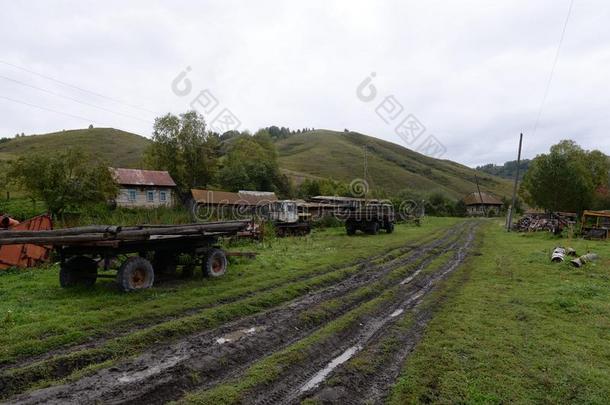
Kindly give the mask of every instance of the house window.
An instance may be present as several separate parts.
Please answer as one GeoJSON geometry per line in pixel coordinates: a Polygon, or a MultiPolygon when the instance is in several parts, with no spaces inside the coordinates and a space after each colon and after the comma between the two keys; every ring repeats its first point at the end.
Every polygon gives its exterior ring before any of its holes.
{"type": "Polygon", "coordinates": [[[167,196],[165,191],[160,191],[160,195],[159,196],[160,202],[166,202],[167,200],[167,196]]]}
{"type": "Polygon", "coordinates": [[[149,202],[153,202],[154,200],[154,191],[147,191],[147,201],[149,202]]]}
{"type": "Polygon", "coordinates": [[[135,189],[129,189],[128,192],[128,197],[129,201],[136,201],[137,194],[135,189]]]}

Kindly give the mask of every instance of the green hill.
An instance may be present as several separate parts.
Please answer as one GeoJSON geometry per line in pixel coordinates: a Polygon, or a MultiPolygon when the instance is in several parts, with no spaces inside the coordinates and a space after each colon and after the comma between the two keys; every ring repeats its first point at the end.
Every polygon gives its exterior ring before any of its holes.
{"type": "MultiPolygon", "coordinates": [[[[276,141],[281,169],[298,183],[306,178],[330,178],[348,183],[354,179],[363,177],[363,145],[368,146],[368,178],[372,189],[381,189],[393,193],[408,188],[421,191],[442,191],[457,199],[477,189],[473,178],[477,173],[482,190],[501,196],[509,196],[511,188],[510,181],[477,171],[455,162],[430,158],[396,144],[353,132],[340,132],[324,130],[315,130],[276,141]]],[[[49,134],[24,136],[0,143],[0,160],[40,153],[56,153],[71,147],[77,146],[117,167],[140,168],[143,152],[149,142],[147,138],[131,133],[110,128],[68,130],[49,134]]]]}
{"type": "Polygon", "coordinates": [[[461,198],[466,194],[476,190],[475,173],[479,178],[479,182],[482,190],[491,192],[500,196],[509,196],[512,185],[507,180],[474,170],[463,165],[447,160],[441,160],[428,157],[396,144],[353,132],[340,132],[324,130],[316,130],[301,134],[294,135],[278,141],[277,145],[280,157],[280,165],[289,176],[298,180],[309,177],[329,177],[340,181],[349,182],[355,178],[362,178],[364,169],[363,146],[367,145],[369,183],[373,189],[378,188],[393,192],[407,188],[423,191],[442,191],[456,198],[461,198]]]}
{"type": "Polygon", "coordinates": [[[6,160],[17,157],[35,154],[52,154],[77,146],[81,148],[86,152],[99,157],[113,165],[120,167],[136,168],[140,165],[144,149],[150,141],[146,138],[132,133],[110,128],[95,128],[91,129],[84,129],[70,130],[40,135],[30,135],[12,139],[7,142],[0,143],[0,160],[6,160]]]}

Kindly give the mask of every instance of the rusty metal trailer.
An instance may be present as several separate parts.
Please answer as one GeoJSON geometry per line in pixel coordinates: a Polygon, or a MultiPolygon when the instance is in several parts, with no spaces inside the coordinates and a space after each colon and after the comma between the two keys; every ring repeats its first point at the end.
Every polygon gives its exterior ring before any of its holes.
{"type": "Polygon", "coordinates": [[[25,243],[29,244],[53,246],[60,259],[60,285],[65,288],[78,285],[91,286],[95,283],[98,277],[116,277],[98,273],[100,269],[109,270],[119,264],[116,275],[117,284],[122,291],[131,291],[148,288],[153,285],[156,275],[171,275],[177,272],[178,264],[182,264],[182,274],[191,275],[197,265],[201,267],[204,274],[210,277],[220,277],[227,271],[227,253],[217,245],[219,237],[235,235],[243,231],[250,225],[252,221],[226,221],[199,224],[177,225],[145,225],[129,227],[105,226],[93,226],[45,231],[0,231],[0,246],[25,243]]]}
{"type": "MultiPolygon", "coordinates": [[[[30,267],[46,262],[50,256],[51,247],[31,244],[17,244],[13,245],[0,245],[0,270],[15,267],[21,268],[30,267]]],[[[14,231],[21,230],[35,231],[42,230],[50,230],[53,226],[52,221],[50,216],[45,214],[34,217],[20,223],[7,216],[0,216],[0,233],[10,230],[14,231]]]]}

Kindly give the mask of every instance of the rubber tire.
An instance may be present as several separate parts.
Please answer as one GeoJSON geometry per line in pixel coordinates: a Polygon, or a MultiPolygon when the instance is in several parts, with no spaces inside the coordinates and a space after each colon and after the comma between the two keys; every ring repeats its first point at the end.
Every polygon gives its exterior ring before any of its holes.
{"type": "Polygon", "coordinates": [[[394,230],[394,223],[389,222],[389,223],[386,224],[385,229],[388,234],[392,233],[394,230]]]}
{"type": "Polygon", "coordinates": [[[202,261],[202,266],[203,274],[208,277],[221,277],[226,273],[228,264],[225,252],[221,249],[217,248],[210,248],[205,254],[202,261]]]}
{"type": "Polygon", "coordinates": [[[121,291],[128,292],[152,287],[154,280],[154,272],[152,264],[149,261],[142,257],[136,256],[130,256],[121,266],[117,274],[117,282],[121,291]]]}
{"type": "Polygon", "coordinates": [[[67,288],[77,286],[91,287],[96,283],[98,266],[94,259],[84,256],[75,256],[62,263],[60,267],[60,274],[59,279],[61,288],[67,288]]]}

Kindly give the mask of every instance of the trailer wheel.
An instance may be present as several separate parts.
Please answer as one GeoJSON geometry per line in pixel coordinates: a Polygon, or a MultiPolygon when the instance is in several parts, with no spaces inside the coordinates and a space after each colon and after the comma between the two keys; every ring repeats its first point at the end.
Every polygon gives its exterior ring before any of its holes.
{"type": "Polygon", "coordinates": [[[125,292],[148,288],[152,287],[154,280],[154,271],[150,262],[142,257],[136,256],[130,256],[121,266],[117,275],[117,281],[121,290],[125,292]]]}
{"type": "Polygon", "coordinates": [[[202,263],[202,267],[204,275],[211,277],[220,277],[226,273],[227,265],[227,259],[224,251],[220,249],[216,248],[212,248],[204,255],[202,263]]]}
{"type": "Polygon", "coordinates": [[[97,279],[97,263],[91,258],[84,256],[75,256],[62,263],[60,267],[60,274],[59,278],[61,287],[66,288],[80,285],[90,287],[94,285],[97,279]]]}
{"type": "Polygon", "coordinates": [[[393,232],[394,230],[394,223],[388,222],[385,227],[385,229],[388,234],[393,232]]]}

